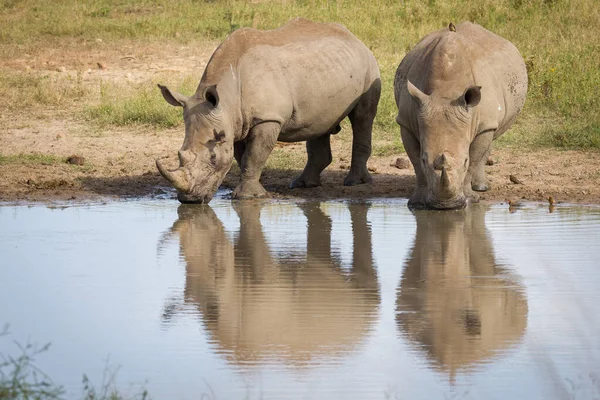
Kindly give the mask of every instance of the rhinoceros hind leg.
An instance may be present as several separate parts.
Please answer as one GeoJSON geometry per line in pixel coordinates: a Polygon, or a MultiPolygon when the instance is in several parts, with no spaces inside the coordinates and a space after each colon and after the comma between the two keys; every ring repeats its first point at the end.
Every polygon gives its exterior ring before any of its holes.
{"type": "Polygon", "coordinates": [[[314,139],[309,140],[306,142],[306,146],[308,157],[307,163],[301,175],[292,181],[289,188],[309,188],[321,186],[320,177],[321,172],[332,162],[332,157],[330,143],[330,134],[325,134],[314,139]]]}
{"type": "Polygon", "coordinates": [[[232,196],[236,199],[243,199],[259,197],[267,197],[268,194],[259,181],[262,171],[271,152],[276,144],[280,129],[280,125],[275,122],[265,122],[254,127],[250,132],[242,152],[242,146],[234,147],[234,155],[240,164],[241,172],[241,181],[234,190],[232,196]]]}
{"type": "Polygon", "coordinates": [[[348,115],[351,123],[353,132],[352,157],[350,170],[344,181],[344,186],[351,186],[364,183],[371,183],[372,179],[368,171],[367,162],[371,154],[372,130],[373,121],[377,110],[381,89],[381,82],[377,79],[368,91],[362,95],[360,99],[352,111],[348,115]]]}

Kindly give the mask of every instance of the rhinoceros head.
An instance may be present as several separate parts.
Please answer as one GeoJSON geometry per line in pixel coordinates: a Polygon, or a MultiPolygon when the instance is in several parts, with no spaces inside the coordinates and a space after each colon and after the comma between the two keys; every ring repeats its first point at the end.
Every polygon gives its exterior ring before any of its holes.
{"type": "Polygon", "coordinates": [[[166,86],[158,85],[166,101],[171,105],[183,107],[185,126],[185,138],[181,149],[178,153],[180,165],[176,170],[167,170],[158,159],[156,165],[162,176],[171,182],[178,192],[178,199],[183,203],[206,203],[210,201],[229,170],[231,166],[233,157],[233,129],[230,122],[225,113],[219,106],[219,97],[215,86],[211,86],[205,89],[201,97],[196,95],[188,97],[176,92],[170,91],[166,86]]]}
{"type": "Polygon", "coordinates": [[[421,147],[421,163],[427,181],[428,191],[426,202],[429,207],[444,209],[465,207],[466,199],[464,188],[467,184],[470,188],[470,180],[466,182],[469,165],[469,155],[470,145],[476,133],[476,122],[473,117],[473,110],[479,103],[481,99],[481,86],[466,87],[462,93],[453,98],[442,96],[434,92],[430,95],[425,94],[409,81],[407,81],[408,91],[417,102],[419,106],[418,120],[419,136],[421,147]]]}

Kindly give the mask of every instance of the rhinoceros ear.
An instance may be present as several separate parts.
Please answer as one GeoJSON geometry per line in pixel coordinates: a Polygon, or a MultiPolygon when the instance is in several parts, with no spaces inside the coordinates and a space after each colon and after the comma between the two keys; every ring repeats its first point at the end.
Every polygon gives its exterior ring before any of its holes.
{"type": "Polygon", "coordinates": [[[157,86],[159,87],[164,98],[170,105],[176,106],[185,107],[188,100],[187,97],[179,93],[170,91],[167,87],[159,84],[157,86]]]}
{"type": "Polygon", "coordinates": [[[218,94],[216,85],[214,85],[206,88],[204,92],[204,98],[215,108],[218,106],[219,102],[219,96],[218,94]]]}
{"type": "Polygon", "coordinates": [[[481,99],[481,86],[472,86],[465,91],[462,97],[463,102],[466,107],[470,108],[474,107],[478,105],[481,99]]]}
{"type": "Polygon", "coordinates": [[[429,96],[423,92],[414,85],[407,79],[407,88],[410,95],[421,104],[425,103],[427,100],[429,96]]]}

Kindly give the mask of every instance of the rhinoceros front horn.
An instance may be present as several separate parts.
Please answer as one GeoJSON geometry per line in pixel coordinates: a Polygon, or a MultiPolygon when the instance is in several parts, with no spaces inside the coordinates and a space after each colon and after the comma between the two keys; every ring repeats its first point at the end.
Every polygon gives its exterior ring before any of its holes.
{"type": "Polygon", "coordinates": [[[450,187],[450,183],[448,175],[445,167],[442,168],[441,179],[441,187],[446,190],[448,190],[450,187]]]}
{"type": "Polygon", "coordinates": [[[189,192],[190,188],[188,176],[183,166],[178,168],[178,169],[171,171],[166,168],[162,165],[161,161],[157,159],[156,161],[156,165],[159,171],[164,178],[171,182],[176,189],[182,192],[189,192]]]}

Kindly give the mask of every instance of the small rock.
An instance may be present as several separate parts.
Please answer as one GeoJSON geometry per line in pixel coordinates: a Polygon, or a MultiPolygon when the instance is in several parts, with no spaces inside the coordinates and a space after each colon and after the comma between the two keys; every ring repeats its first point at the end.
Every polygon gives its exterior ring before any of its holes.
{"type": "Polygon", "coordinates": [[[175,37],[178,38],[181,36],[180,32],[175,32],[175,37]]]}
{"type": "Polygon", "coordinates": [[[495,164],[495,160],[490,157],[488,157],[488,159],[486,161],[486,165],[491,166],[495,164]]]}
{"type": "Polygon", "coordinates": [[[339,157],[339,161],[343,161],[342,162],[346,161],[346,158],[344,157],[339,157]]]}
{"type": "Polygon", "coordinates": [[[98,69],[104,70],[105,68],[106,70],[106,65],[104,63],[98,62],[97,63],[98,69]]]}
{"type": "Polygon", "coordinates": [[[98,43],[102,43],[104,41],[100,38],[98,38],[94,40],[98,43]]]}
{"type": "Polygon", "coordinates": [[[143,176],[148,176],[153,175],[153,172],[149,170],[145,172],[144,171],[143,176]]]}
{"type": "Polygon", "coordinates": [[[87,69],[86,72],[87,74],[88,72],[88,74],[92,72],[92,70],[91,69],[87,69]]]}
{"type": "Polygon", "coordinates": [[[409,160],[403,157],[399,157],[392,163],[389,165],[400,169],[407,169],[410,167],[410,163],[409,160]]]}
{"type": "Polygon", "coordinates": [[[57,132],[56,138],[57,140],[61,139],[65,137],[65,134],[61,132],[59,132],[58,134],[57,132]]]}
{"type": "Polygon", "coordinates": [[[349,168],[345,165],[340,165],[339,168],[342,169],[346,169],[349,168]]]}
{"type": "Polygon", "coordinates": [[[523,184],[523,182],[518,178],[514,175],[510,174],[509,177],[510,181],[515,184],[523,184]]]}
{"type": "Polygon", "coordinates": [[[375,167],[368,167],[368,171],[376,173],[374,172],[377,172],[377,168],[375,167]]]}
{"type": "Polygon", "coordinates": [[[66,161],[66,163],[72,164],[75,165],[84,165],[85,161],[84,157],[77,155],[73,155],[69,157],[68,157],[66,161]]]}
{"type": "Polygon", "coordinates": [[[61,66],[58,69],[57,67],[57,71],[63,73],[67,71],[66,68],[67,67],[61,66]]]}
{"type": "Polygon", "coordinates": [[[30,72],[32,69],[28,64],[25,68],[26,73],[27,72],[30,72]]]}

